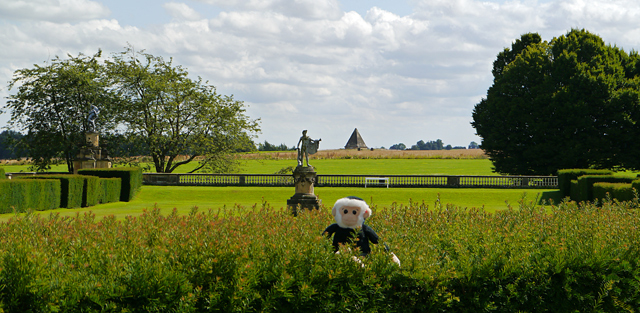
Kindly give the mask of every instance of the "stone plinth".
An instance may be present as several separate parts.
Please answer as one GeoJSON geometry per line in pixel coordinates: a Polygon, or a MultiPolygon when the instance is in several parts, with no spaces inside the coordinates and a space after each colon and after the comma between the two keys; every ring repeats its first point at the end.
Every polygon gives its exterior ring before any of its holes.
{"type": "Polygon", "coordinates": [[[295,188],[295,193],[291,198],[287,200],[287,205],[291,210],[294,216],[297,216],[298,212],[305,209],[309,210],[314,209],[318,210],[321,204],[321,200],[314,194],[314,185],[316,182],[317,174],[312,166],[305,167],[301,166],[297,166],[293,173],[295,188]]]}
{"type": "Polygon", "coordinates": [[[110,159],[106,151],[99,147],[99,134],[94,132],[89,132],[85,134],[85,145],[80,150],[74,161],[74,174],[77,174],[79,169],[111,168],[112,164],[110,159]]]}

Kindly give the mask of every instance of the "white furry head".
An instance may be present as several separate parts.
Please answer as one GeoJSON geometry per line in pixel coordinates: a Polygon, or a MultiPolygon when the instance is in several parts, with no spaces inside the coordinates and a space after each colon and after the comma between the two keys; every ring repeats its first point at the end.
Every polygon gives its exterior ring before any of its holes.
{"type": "Polygon", "coordinates": [[[370,216],[372,211],[364,200],[360,198],[351,196],[337,200],[333,207],[332,212],[336,222],[340,227],[345,228],[352,228],[361,227],[364,222],[364,220],[370,216]],[[354,208],[360,213],[357,216],[347,215],[343,218],[343,213],[346,214],[346,209],[344,213],[342,211],[343,208],[354,208]]]}

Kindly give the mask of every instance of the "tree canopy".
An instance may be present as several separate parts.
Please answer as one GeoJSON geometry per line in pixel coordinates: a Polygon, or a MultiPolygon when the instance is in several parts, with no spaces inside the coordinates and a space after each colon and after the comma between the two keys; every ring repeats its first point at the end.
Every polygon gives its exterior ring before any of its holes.
{"type": "MultiPolygon", "coordinates": [[[[89,128],[85,117],[91,105],[102,106],[110,106],[114,99],[102,78],[101,66],[97,60],[102,56],[100,51],[91,57],[80,54],[76,57],[71,56],[67,59],[55,58],[43,66],[36,65],[30,69],[21,69],[16,71],[9,85],[9,89],[17,88],[17,93],[11,94],[4,108],[10,111],[9,125],[17,126],[19,130],[27,133],[18,144],[28,151],[33,161],[33,167],[39,171],[47,170],[55,159],[65,160],[69,171],[73,172],[73,159],[84,139],[83,132],[89,128]]],[[[101,125],[101,129],[113,128],[112,119],[108,117],[110,111],[105,109],[107,117],[101,125]]]]}
{"type": "Polygon", "coordinates": [[[636,139],[640,133],[640,94],[639,57],[635,51],[628,54],[621,49],[604,43],[600,37],[585,30],[574,30],[549,42],[543,41],[538,34],[525,34],[498,55],[492,70],[494,81],[487,94],[474,108],[472,125],[482,139],[481,146],[489,156],[497,172],[505,174],[555,174],[559,168],[617,168],[640,169],[640,162],[637,156],[639,146],[636,139]]]}
{"type": "Polygon", "coordinates": [[[101,52],[89,57],[81,55],[67,59],[56,58],[47,65],[16,71],[9,87],[17,88],[17,92],[11,95],[5,107],[11,114],[10,125],[28,133],[22,139],[35,163],[37,170],[45,170],[58,158],[66,159],[69,171],[73,171],[73,159],[84,142],[84,133],[89,130],[87,115],[92,104],[101,108],[96,125],[110,151],[111,156],[128,156],[134,153],[144,153],[152,158],[156,172],[172,172],[178,167],[193,161],[199,162],[194,171],[226,172],[234,168],[235,160],[230,154],[236,151],[248,151],[256,149],[250,135],[259,131],[258,120],[252,120],[245,113],[245,104],[229,96],[217,94],[215,87],[199,78],[193,80],[184,68],[173,65],[172,59],[167,61],[157,56],[129,48],[100,63],[101,52]]]}

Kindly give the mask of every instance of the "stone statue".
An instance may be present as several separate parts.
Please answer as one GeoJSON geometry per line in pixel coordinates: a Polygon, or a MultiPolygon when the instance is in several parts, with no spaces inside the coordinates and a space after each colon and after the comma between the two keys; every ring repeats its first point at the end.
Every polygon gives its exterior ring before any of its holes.
{"type": "Polygon", "coordinates": [[[91,133],[92,132],[96,132],[96,128],[95,121],[97,118],[100,111],[100,110],[97,106],[93,105],[91,105],[91,108],[88,115],[87,119],[89,123],[91,133]]]}
{"type": "Polygon", "coordinates": [[[307,130],[303,130],[301,136],[297,145],[298,154],[297,156],[298,166],[303,166],[303,154],[306,160],[307,167],[310,167],[309,160],[309,154],[315,154],[318,150],[319,144],[322,139],[314,140],[307,136],[307,130]]]}

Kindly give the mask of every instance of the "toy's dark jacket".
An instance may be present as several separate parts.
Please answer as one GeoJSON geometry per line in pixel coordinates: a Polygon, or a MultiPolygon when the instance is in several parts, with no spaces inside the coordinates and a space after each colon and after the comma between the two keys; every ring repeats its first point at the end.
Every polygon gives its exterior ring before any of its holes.
{"type": "Polygon", "coordinates": [[[369,243],[378,244],[379,237],[372,228],[364,224],[362,226],[359,230],[350,228],[342,228],[336,222],[326,228],[323,232],[324,235],[326,233],[329,238],[333,235],[333,242],[334,250],[338,252],[339,244],[344,244],[351,243],[354,236],[353,233],[357,231],[356,245],[362,253],[364,255],[369,254],[371,250],[369,243]]]}

